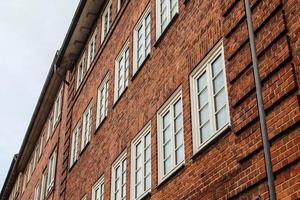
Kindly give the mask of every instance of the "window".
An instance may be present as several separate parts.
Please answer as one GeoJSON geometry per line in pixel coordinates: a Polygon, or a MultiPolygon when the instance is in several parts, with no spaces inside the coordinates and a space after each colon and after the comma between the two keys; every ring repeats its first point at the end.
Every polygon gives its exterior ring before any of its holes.
{"type": "Polygon", "coordinates": [[[78,65],[77,70],[77,80],[76,89],[78,89],[83,79],[84,75],[85,59],[85,55],[84,54],[82,58],[81,59],[81,60],[78,65]]]}
{"type": "Polygon", "coordinates": [[[128,76],[129,58],[129,50],[128,43],[126,43],[116,60],[115,65],[115,103],[128,85],[128,76]]]}
{"type": "Polygon", "coordinates": [[[54,127],[60,118],[61,112],[61,107],[62,93],[62,89],[60,89],[55,101],[54,108],[54,123],[53,125],[54,127]]]}
{"type": "Polygon", "coordinates": [[[91,125],[91,115],[92,109],[91,111],[91,106],[90,104],[86,110],[83,115],[82,132],[81,147],[81,151],[83,150],[88,143],[90,139],[91,125]]]}
{"type": "Polygon", "coordinates": [[[158,129],[158,173],[158,177],[159,183],[161,182],[169,176],[181,166],[184,162],[184,147],[183,124],[183,109],[181,93],[181,86],[163,106],[158,113],[157,119],[158,129]]]}
{"type": "Polygon", "coordinates": [[[131,156],[132,154],[132,159],[131,164],[132,162],[131,175],[132,178],[131,183],[132,199],[135,200],[140,199],[145,196],[149,191],[150,193],[151,185],[151,132],[151,128],[149,123],[140,133],[137,137],[137,138],[133,140],[132,145],[132,151],[131,156]]]}
{"type": "Polygon", "coordinates": [[[123,152],[119,157],[114,163],[112,167],[112,179],[111,185],[112,183],[111,190],[111,199],[114,200],[125,200],[126,198],[126,167],[127,163],[126,158],[126,152],[123,152]]]}
{"type": "Polygon", "coordinates": [[[39,159],[41,157],[43,150],[44,146],[45,132],[44,130],[43,132],[40,139],[39,152],[39,159]]]}
{"type": "Polygon", "coordinates": [[[79,136],[80,128],[80,124],[78,123],[74,130],[73,130],[71,142],[71,148],[70,163],[70,167],[75,163],[78,158],[78,146],[79,136]]]}
{"type": "Polygon", "coordinates": [[[133,66],[133,73],[135,73],[139,68],[142,64],[143,62],[150,53],[151,47],[151,32],[150,34],[151,28],[151,23],[150,6],[148,6],[148,7],[142,16],[134,30],[133,41],[134,41],[133,46],[134,50],[133,61],[134,65],[133,66]]]}
{"type": "Polygon", "coordinates": [[[226,84],[225,69],[222,41],[208,54],[208,55],[192,73],[190,77],[192,111],[193,143],[194,154],[195,153],[214,138],[226,128],[228,127],[230,122],[228,100],[226,84]]]}
{"type": "Polygon", "coordinates": [[[41,189],[40,196],[40,200],[44,200],[46,196],[46,192],[47,178],[47,168],[43,171],[42,176],[41,189]]]}
{"type": "Polygon", "coordinates": [[[156,38],[158,39],[163,32],[164,32],[168,25],[176,14],[179,12],[178,1],[179,0],[156,0],[156,38]]]}
{"type": "Polygon", "coordinates": [[[96,35],[97,31],[96,33],[97,30],[95,30],[92,37],[91,37],[88,48],[88,58],[87,69],[89,68],[95,57],[96,53],[96,35]]]}
{"type": "Polygon", "coordinates": [[[103,41],[108,33],[112,23],[112,1],[110,0],[107,5],[102,15],[102,33],[101,42],[103,41]]]}
{"type": "Polygon", "coordinates": [[[24,169],[23,180],[22,192],[24,192],[26,187],[27,181],[27,175],[28,171],[27,170],[29,169],[26,169],[25,171],[24,169]]]}
{"type": "Polygon", "coordinates": [[[97,113],[96,126],[97,128],[104,119],[107,115],[108,107],[108,74],[107,74],[103,81],[98,89],[97,106],[97,113]]]}
{"type": "Polygon", "coordinates": [[[92,200],[104,200],[104,177],[101,177],[96,183],[93,187],[92,190],[92,200]]]}
{"type": "Polygon", "coordinates": [[[35,187],[34,192],[34,200],[38,200],[39,196],[39,191],[40,189],[38,183],[35,187]]]}
{"type": "Polygon", "coordinates": [[[39,156],[38,158],[39,154],[38,156],[39,150],[39,146],[36,146],[34,153],[34,157],[33,160],[34,158],[33,163],[33,171],[35,169],[38,162],[39,156]]]}
{"type": "Polygon", "coordinates": [[[54,151],[49,159],[48,168],[47,186],[47,192],[50,192],[54,185],[55,174],[56,162],[56,151],[54,151]]]}
{"type": "Polygon", "coordinates": [[[48,121],[48,128],[47,141],[48,141],[52,134],[53,130],[53,118],[51,115],[48,121]]]}
{"type": "Polygon", "coordinates": [[[118,11],[122,8],[125,3],[126,0],[118,0],[118,11]]]}
{"type": "Polygon", "coordinates": [[[85,195],[80,199],[83,200],[87,200],[87,195],[85,195]]]}
{"type": "Polygon", "coordinates": [[[27,184],[30,180],[30,176],[31,178],[32,173],[33,159],[31,159],[28,165],[27,181],[27,184]]]}

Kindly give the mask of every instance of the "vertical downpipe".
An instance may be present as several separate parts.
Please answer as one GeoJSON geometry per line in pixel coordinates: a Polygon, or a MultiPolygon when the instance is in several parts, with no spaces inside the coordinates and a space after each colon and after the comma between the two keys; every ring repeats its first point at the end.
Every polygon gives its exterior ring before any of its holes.
{"type": "Polygon", "coordinates": [[[255,44],[255,36],[253,28],[252,17],[251,9],[250,5],[249,0],[244,0],[247,22],[249,37],[251,52],[253,68],[254,77],[255,81],[256,92],[258,108],[260,125],[261,130],[261,134],[263,145],[264,157],[265,161],[265,165],[267,176],[269,194],[270,200],[276,200],[276,194],[274,180],[274,175],[272,170],[272,166],[270,150],[270,144],[268,138],[266,123],[266,116],[264,108],[263,101],[261,83],[258,66],[257,52],[255,44]]]}

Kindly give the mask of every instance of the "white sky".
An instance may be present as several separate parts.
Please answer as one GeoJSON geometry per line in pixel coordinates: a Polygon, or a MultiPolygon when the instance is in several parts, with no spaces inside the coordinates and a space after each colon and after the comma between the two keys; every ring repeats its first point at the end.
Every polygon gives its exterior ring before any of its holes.
{"type": "Polygon", "coordinates": [[[19,151],[21,144],[46,77],[56,51],[60,48],[76,8],[79,0],[0,0],[0,6],[1,10],[0,15],[0,191],[5,180],[13,155],[19,151]]]}

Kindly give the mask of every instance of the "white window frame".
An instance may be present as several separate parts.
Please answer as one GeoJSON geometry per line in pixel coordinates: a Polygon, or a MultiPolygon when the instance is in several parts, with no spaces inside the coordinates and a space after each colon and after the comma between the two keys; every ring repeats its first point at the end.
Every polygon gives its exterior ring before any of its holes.
{"type": "Polygon", "coordinates": [[[129,58],[130,58],[129,46],[129,42],[126,42],[122,49],[121,50],[115,61],[115,77],[114,98],[114,102],[118,102],[117,101],[121,96],[125,90],[128,86],[128,82],[129,68],[130,62],[129,58]],[[121,70],[122,79],[120,79],[120,82],[122,82],[123,88],[122,88],[119,93],[119,72],[120,64],[119,64],[121,60],[124,60],[123,67],[122,72],[121,70]],[[126,66],[126,52],[128,52],[128,65],[126,69],[126,66]]]}
{"type": "Polygon", "coordinates": [[[56,171],[56,166],[57,154],[56,150],[54,150],[49,159],[48,165],[48,169],[47,184],[47,193],[49,193],[52,189],[54,186],[56,171]]]}
{"type": "Polygon", "coordinates": [[[54,109],[54,125],[52,126],[55,126],[59,120],[61,115],[61,111],[62,97],[62,86],[61,89],[60,89],[58,94],[55,100],[54,109]]]}
{"type": "Polygon", "coordinates": [[[48,141],[52,135],[53,131],[53,123],[54,125],[53,121],[53,117],[51,114],[48,120],[48,128],[47,139],[46,140],[48,141]]]}
{"type": "Polygon", "coordinates": [[[112,18],[112,0],[109,0],[109,1],[106,6],[102,14],[102,22],[101,39],[101,43],[103,42],[110,30],[111,29],[112,21],[111,16],[112,18]],[[105,18],[106,14],[108,16],[107,26],[106,28],[105,25],[105,18]],[[105,29],[107,28],[107,32],[105,32],[105,29]]]}
{"type": "Polygon", "coordinates": [[[146,195],[150,193],[151,189],[151,174],[152,176],[151,167],[151,126],[150,121],[139,133],[136,137],[132,142],[131,147],[131,199],[134,200],[139,200],[146,196],[146,195]],[[135,197],[136,191],[136,181],[135,183],[136,177],[136,152],[135,152],[137,144],[143,144],[141,156],[143,161],[143,165],[144,167],[141,168],[141,172],[143,176],[141,186],[142,184],[143,191],[139,196],[135,197]],[[145,148],[145,138],[147,135],[150,136],[150,143],[148,147],[147,147],[150,152],[150,160],[146,161],[150,163],[150,176],[149,174],[150,180],[150,187],[147,189],[145,189],[145,148]]]}
{"type": "Polygon", "coordinates": [[[117,159],[112,165],[111,182],[111,200],[121,200],[125,200],[127,195],[126,191],[127,189],[127,154],[126,149],[117,159]],[[120,185],[116,187],[121,190],[119,192],[121,196],[117,196],[119,197],[115,198],[115,178],[116,174],[115,172],[118,167],[121,167],[121,176],[120,185]],[[122,199],[122,187],[125,187],[125,195],[122,199]],[[125,182],[122,186],[122,180],[124,173],[125,175],[125,182]],[[123,162],[125,162],[125,171],[123,168],[123,162]]]}
{"type": "Polygon", "coordinates": [[[87,200],[87,195],[86,194],[80,199],[83,200],[87,200]]]}
{"type": "Polygon", "coordinates": [[[184,165],[185,161],[185,155],[184,134],[184,120],[183,115],[184,117],[183,104],[182,91],[182,87],[180,86],[163,105],[159,110],[157,113],[157,138],[158,146],[157,144],[158,150],[158,184],[160,184],[175,172],[182,166],[184,165]],[[164,117],[166,113],[170,112],[170,116],[174,115],[174,110],[173,106],[177,103],[179,99],[181,99],[182,105],[182,136],[183,159],[180,163],[176,164],[175,158],[176,160],[175,138],[174,123],[173,116],[170,121],[172,134],[171,140],[172,150],[172,158],[171,156],[172,164],[172,168],[168,173],[164,174],[164,170],[163,145],[163,117],[164,117]]]}
{"type": "Polygon", "coordinates": [[[86,109],[83,114],[82,120],[82,124],[81,141],[81,151],[83,151],[85,147],[86,147],[90,140],[91,134],[92,115],[92,107],[91,102],[86,109]],[[86,116],[88,113],[89,118],[87,120],[86,116]],[[88,130],[85,129],[88,128],[88,130]],[[86,124],[87,122],[87,126],[86,124]],[[87,139],[86,137],[87,135],[87,139]]]}
{"type": "Polygon", "coordinates": [[[124,6],[126,0],[124,0],[124,2],[122,6],[121,4],[121,0],[118,0],[117,5],[117,11],[119,12],[122,7],[123,6],[124,6]]]}
{"type": "Polygon", "coordinates": [[[167,3],[167,16],[166,27],[163,31],[161,27],[162,26],[161,21],[161,1],[163,0],[156,0],[156,40],[158,40],[162,34],[167,28],[169,24],[176,15],[177,14],[179,13],[179,0],[174,0],[177,1],[177,4],[175,12],[173,16],[171,16],[171,11],[170,4],[171,4],[170,0],[165,0],[167,3]]]}
{"type": "Polygon", "coordinates": [[[80,132],[80,124],[78,121],[78,123],[74,129],[72,133],[71,143],[70,160],[70,168],[74,165],[78,158],[79,150],[78,152],[79,142],[80,136],[79,138],[80,132]]]}
{"type": "Polygon", "coordinates": [[[97,29],[95,29],[93,34],[89,42],[88,49],[87,67],[87,72],[88,70],[95,58],[96,54],[96,43],[97,29]]]}
{"type": "Polygon", "coordinates": [[[38,154],[39,152],[39,146],[37,145],[34,151],[34,153],[33,158],[34,156],[33,160],[34,158],[33,165],[33,171],[36,167],[39,159],[38,155],[39,156],[38,154]]]}
{"type": "Polygon", "coordinates": [[[24,170],[23,179],[22,192],[24,192],[27,184],[27,178],[28,168],[27,168],[24,170]]]}
{"type": "Polygon", "coordinates": [[[44,144],[45,134],[45,130],[43,130],[43,131],[40,138],[39,154],[38,158],[39,157],[40,158],[43,152],[44,144]]]}
{"type": "Polygon", "coordinates": [[[143,62],[144,62],[148,55],[150,55],[151,49],[151,18],[150,5],[148,5],[146,9],[140,18],[137,24],[134,29],[133,36],[133,75],[136,73],[141,66],[143,62]],[[149,32],[150,41],[149,48],[147,52],[146,43],[146,19],[149,15],[150,19],[150,34],[149,32]],[[142,39],[141,37],[142,43],[142,57],[139,64],[138,57],[138,41],[139,37],[138,34],[140,29],[142,29],[142,39]]]}
{"type": "Polygon", "coordinates": [[[231,125],[230,118],[229,104],[228,97],[227,87],[226,74],[226,70],[224,56],[224,52],[223,43],[221,40],[209,53],[205,58],[193,71],[190,76],[191,105],[192,124],[193,146],[193,153],[195,154],[207,145],[231,125]],[[211,65],[219,56],[222,56],[223,64],[224,82],[227,110],[226,108],[228,122],[221,128],[217,131],[216,124],[214,102],[213,91],[211,65]],[[199,124],[198,104],[197,89],[197,80],[204,72],[208,72],[208,84],[209,112],[210,124],[213,132],[211,137],[206,141],[202,144],[199,138],[200,133],[199,132],[200,125],[199,124]]]}
{"type": "Polygon", "coordinates": [[[30,180],[32,173],[31,169],[32,171],[32,161],[34,160],[31,159],[28,165],[28,169],[27,178],[27,185],[30,180]]]}
{"type": "Polygon", "coordinates": [[[34,192],[34,198],[32,199],[37,200],[38,200],[39,196],[39,192],[40,190],[39,185],[38,183],[35,187],[34,192]]]}
{"type": "Polygon", "coordinates": [[[102,175],[94,185],[92,189],[92,200],[104,200],[104,174],[103,177],[102,175]],[[98,190],[99,192],[99,196],[100,194],[99,198],[96,198],[95,192],[98,190]]]}
{"type": "Polygon", "coordinates": [[[77,66],[77,77],[76,84],[76,88],[77,90],[80,86],[83,80],[84,76],[85,60],[85,52],[82,56],[81,60],[80,61],[77,66]]]}
{"type": "Polygon", "coordinates": [[[109,83],[109,75],[107,72],[107,74],[101,83],[98,89],[97,98],[97,113],[96,124],[96,128],[100,125],[103,120],[104,120],[108,113],[108,101],[109,83]],[[102,91],[105,93],[103,97],[102,95],[102,91]],[[103,111],[102,113],[102,109],[104,109],[103,111]]]}
{"type": "Polygon", "coordinates": [[[48,168],[44,169],[44,170],[42,174],[41,187],[40,196],[40,200],[44,200],[46,198],[47,192],[47,182],[48,172],[48,168]]]}

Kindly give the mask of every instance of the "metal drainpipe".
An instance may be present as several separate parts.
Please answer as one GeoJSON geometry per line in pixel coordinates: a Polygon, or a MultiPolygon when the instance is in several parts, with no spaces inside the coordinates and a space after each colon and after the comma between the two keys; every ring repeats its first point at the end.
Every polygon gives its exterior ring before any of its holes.
{"type": "Polygon", "coordinates": [[[253,66],[253,70],[255,82],[257,100],[259,116],[261,132],[261,138],[262,136],[264,154],[265,164],[266,171],[267,175],[269,194],[269,196],[271,200],[275,200],[276,198],[276,194],[274,180],[274,175],[272,169],[272,165],[270,151],[270,144],[268,138],[265,115],[266,116],[263,103],[262,90],[261,86],[261,82],[259,74],[257,56],[257,52],[255,44],[255,36],[253,28],[251,8],[250,5],[249,0],[244,0],[245,8],[246,12],[247,22],[251,52],[253,66]]]}

